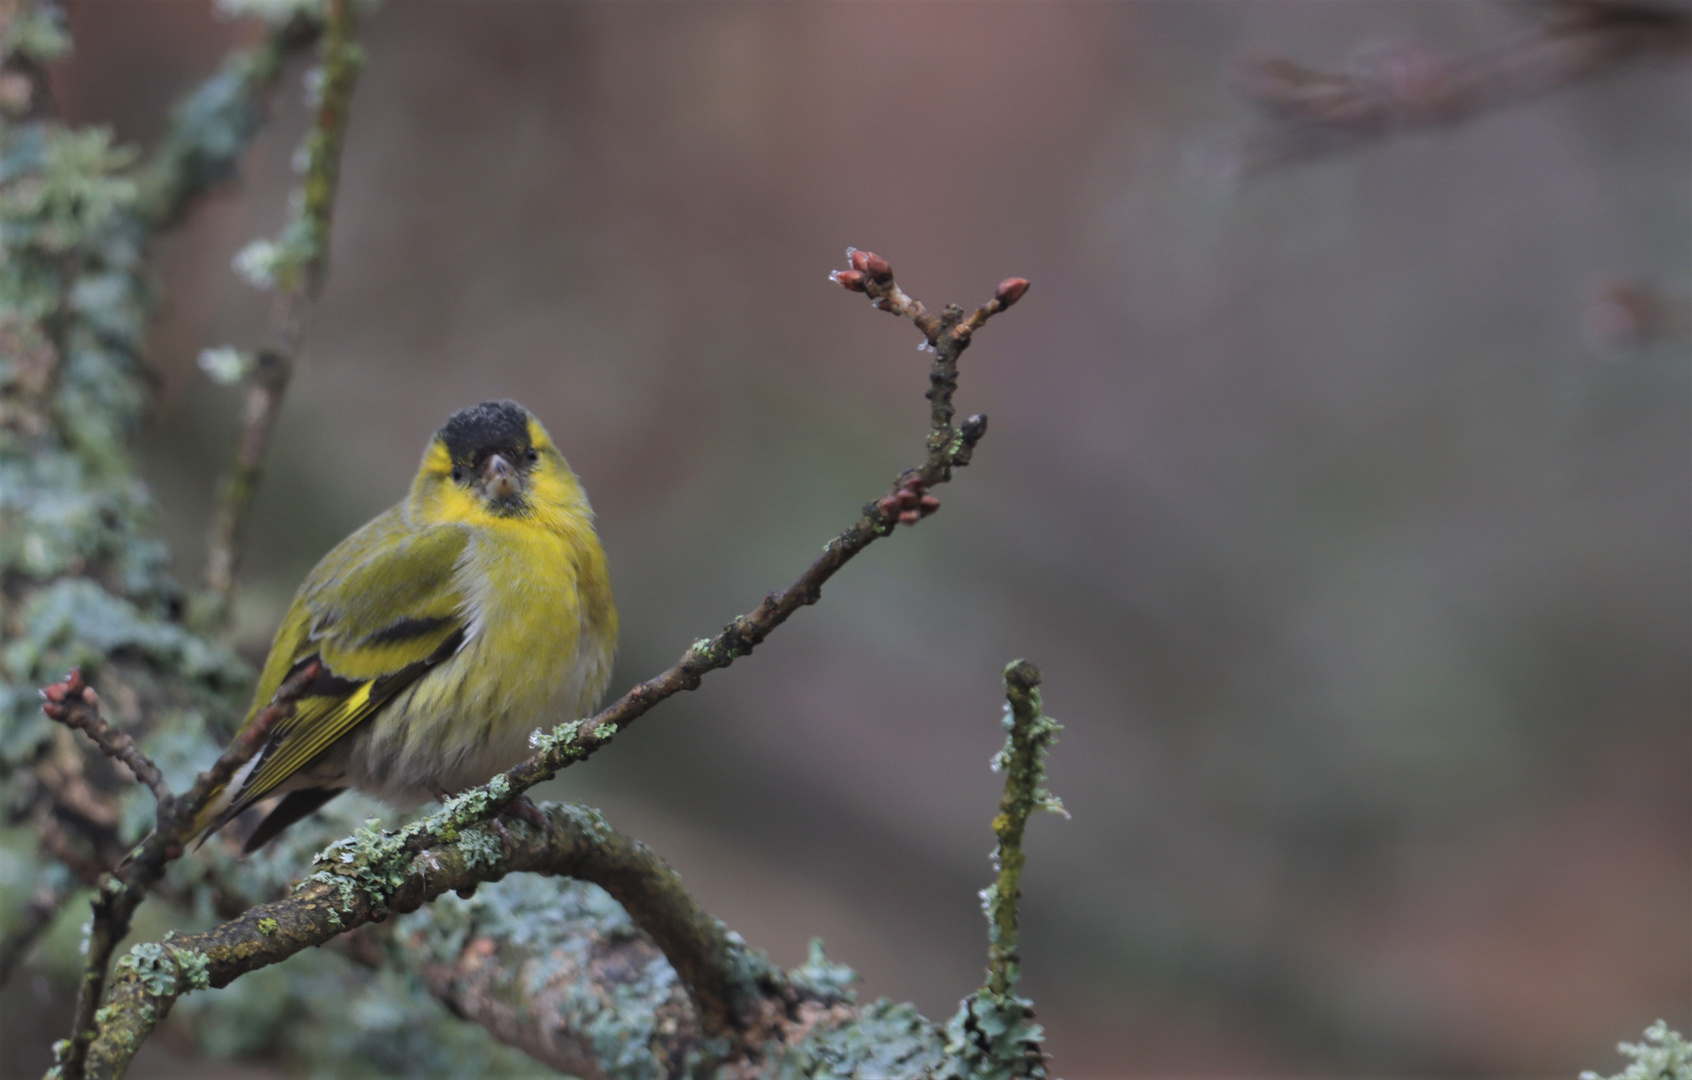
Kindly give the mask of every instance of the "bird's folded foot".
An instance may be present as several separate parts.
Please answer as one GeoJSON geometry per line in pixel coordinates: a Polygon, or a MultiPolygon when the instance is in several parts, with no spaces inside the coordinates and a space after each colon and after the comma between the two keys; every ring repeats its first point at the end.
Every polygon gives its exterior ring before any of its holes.
{"type": "Polygon", "coordinates": [[[548,823],[545,815],[535,803],[525,794],[519,794],[506,808],[504,812],[514,818],[524,822],[540,832],[545,833],[548,828],[548,823]]]}

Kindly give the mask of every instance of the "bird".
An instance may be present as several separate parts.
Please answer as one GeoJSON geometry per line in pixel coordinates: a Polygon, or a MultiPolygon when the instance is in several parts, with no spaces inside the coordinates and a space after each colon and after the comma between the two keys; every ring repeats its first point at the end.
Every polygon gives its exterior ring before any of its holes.
{"type": "Polygon", "coordinates": [[[252,725],[286,680],[316,664],[290,716],[275,723],[257,753],[209,800],[194,822],[200,843],[261,800],[283,796],[242,844],[250,854],[351,787],[402,810],[480,783],[525,757],[534,729],[592,713],[611,675],[618,625],[609,572],[584,488],[543,426],[521,404],[499,399],[456,411],[430,439],[406,498],[342,540],[307,574],[275,634],[243,728],[252,725]]]}

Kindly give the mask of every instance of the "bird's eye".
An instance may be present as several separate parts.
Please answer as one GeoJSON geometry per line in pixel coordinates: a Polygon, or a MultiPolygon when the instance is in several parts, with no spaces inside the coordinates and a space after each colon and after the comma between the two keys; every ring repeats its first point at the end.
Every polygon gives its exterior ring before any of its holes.
{"type": "Polygon", "coordinates": [[[538,461],[538,451],[531,447],[527,452],[526,457],[528,462],[532,464],[538,461]]]}
{"type": "Polygon", "coordinates": [[[456,482],[461,482],[463,478],[463,469],[455,465],[452,470],[452,479],[456,482]]]}

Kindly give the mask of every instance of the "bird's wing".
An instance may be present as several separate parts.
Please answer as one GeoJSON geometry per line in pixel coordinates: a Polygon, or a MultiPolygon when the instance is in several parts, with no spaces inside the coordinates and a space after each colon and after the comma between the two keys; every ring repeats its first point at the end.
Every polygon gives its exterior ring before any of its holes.
{"type": "Polygon", "coordinates": [[[346,539],[319,564],[301,588],[274,641],[248,723],[267,705],[284,679],[316,658],[322,668],[297,701],[293,715],[279,723],[217,819],[219,826],[270,793],[435,664],[453,654],[464,639],[466,606],[456,571],[468,542],[466,530],[452,525],[412,530],[395,508],[346,539]]]}

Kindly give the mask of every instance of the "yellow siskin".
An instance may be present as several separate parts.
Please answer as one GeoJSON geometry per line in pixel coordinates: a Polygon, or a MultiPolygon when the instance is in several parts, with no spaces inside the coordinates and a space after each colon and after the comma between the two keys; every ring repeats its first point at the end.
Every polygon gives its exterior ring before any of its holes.
{"type": "Polygon", "coordinates": [[[288,719],[279,723],[262,749],[209,804],[199,823],[207,836],[263,798],[284,795],[244,844],[249,853],[350,787],[402,808],[482,782],[524,757],[532,730],[592,711],[610,678],[618,621],[604,557],[584,490],[541,424],[514,401],[482,403],[455,413],[430,441],[407,498],[346,538],[324,557],[303,582],[275,637],[246,722],[250,724],[288,677],[314,659],[323,665],[288,719]]]}

